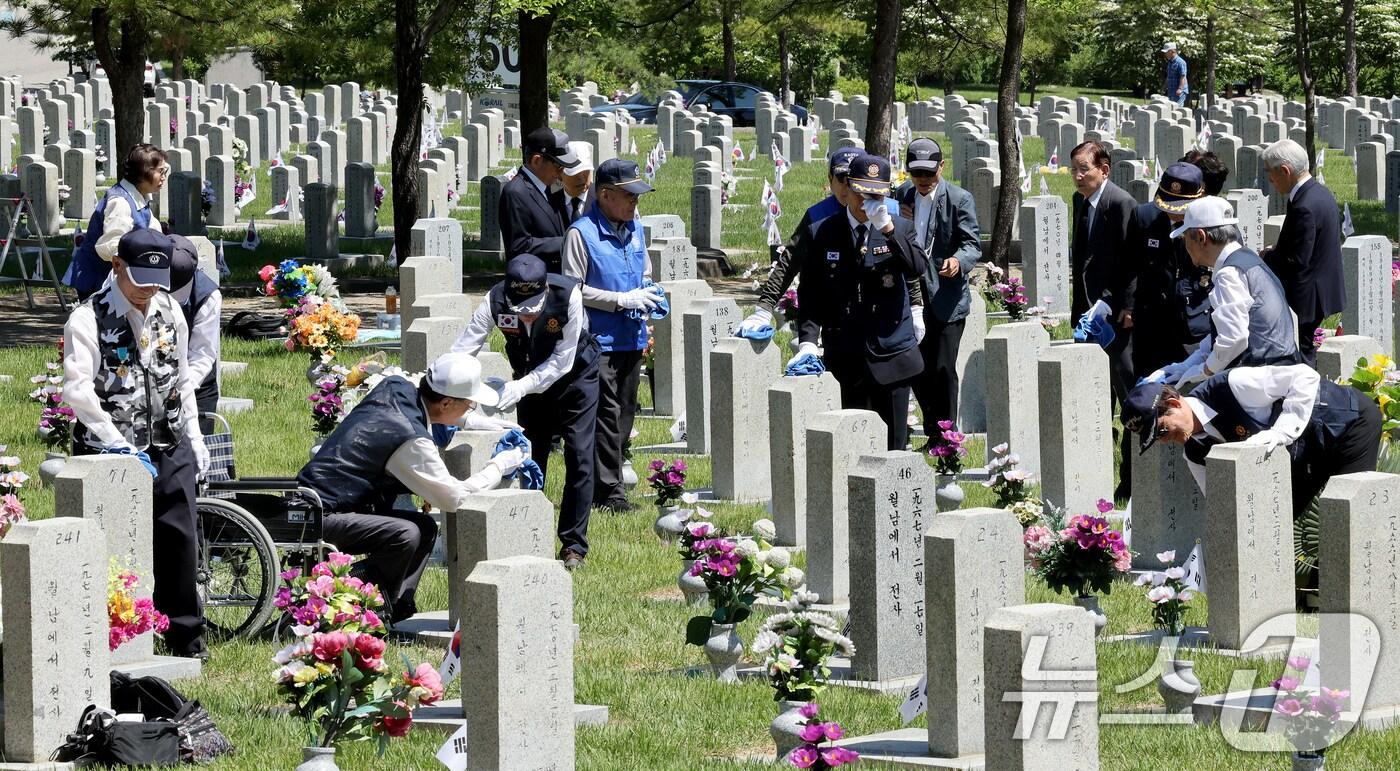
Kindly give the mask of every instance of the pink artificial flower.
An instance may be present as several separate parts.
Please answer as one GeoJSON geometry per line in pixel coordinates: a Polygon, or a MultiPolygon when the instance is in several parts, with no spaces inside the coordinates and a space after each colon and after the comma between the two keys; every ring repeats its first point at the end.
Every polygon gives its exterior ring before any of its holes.
{"type": "Polygon", "coordinates": [[[306,590],[314,597],[321,598],[329,598],[335,592],[335,580],[333,576],[329,575],[321,575],[307,582],[306,590]]]}
{"type": "Polygon", "coordinates": [[[832,747],[821,751],[822,760],[828,768],[835,768],[847,764],[855,762],[859,757],[857,752],[841,747],[832,747]]]}
{"type": "MultiPolygon", "coordinates": [[[[402,717],[394,717],[386,714],[376,720],[375,730],[394,738],[400,738],[407,735],[411,729],[412,721],[411,713],[407,713],[402,717]]],[[[402,706],[402,701],[396,703],[402,706]]]]}
{"type": "Polygon", "coordinates": [[[804,726],[799,735],[802,740],[806,742],[814,743],[822,741],[825,737],[825,731],[824,724],[812,722],[804,726]]]}
{"type": "Polygon", "coordinates": [[[835,722],[829,722],[821,724],[827,741],[835,741],[841,739],[844,735],[843,730],[839,724],[835,722]]]}
{"type": "Polygon", "coordinates": [[[404,678],[405,682],[411,689],[412,696],[422,705],[430,705],[442,698],[445,687],[442,682],[438,671],[430,664],[425,662],[419,664],[413,673],[405,673],[404,678]]]}
{"type": "Polygon", "coordinates": [[[1283,676],[1274,681],[1273,687],[1282,691],[1291,691],[1296,689],[1299,685],[1300,681],[1296,678],[1288,676],[1283,676]]]}
{"type": "Polygon", "coordinates": [[[1275,710],[1281,714],[1293,717],[1300,715],[1304,710],[1303,706],[1298,699],[1286,699],[1276,705],[1275,710]]]}
{"type": "Polygon", "coordinates": [[[386,649],[386,644],[382,639],[370,634],[359,634],[354,641],[354,648],[359,665],[363,668],[382,671],[384,667],[383,655],[386,649]]]}
{"type": "Polygon", "coordinates": [[[809,719],[816,717],[819,711],[819,706],[817,702],[807,702],[800,708],[799,713],[802,717],[809,719]]]}
{"type": "Polygon", "coordinates": [[[16,518],[24,516],[25,512],[25,508],[20,500],[16,495],[7,493],[0,497],[0,511],[8,518],[16,518]]]}
{"type": "Polygon", "coordinates": [[[680,459],[676,459],[672,464],[672,469],[678,472],[683,472],[687,470],[687,465],[684,461],[680,459]]]}
{"type": "Polygon", "coordinates": [[[664,468],[665,463],[661,460],[657,459],[650,462],[648,468],[653,471],[659,471],[664,468]]]}
{"type": "Polygon", "coordinates": [[[294,568],[281,572],[278,576],[284,581],[293,581],[301,575],[301,568],[294,568]]]}
{"type": "Polygon", "coordinates": [[[1131,569],[1132,561],[1132,553],[1125,548],[1121,549],[1123,550],[1115,552],[1113,566],[1115,571],[1120,572],[1127,572],[1131,569]]]}
{"type": "Polygon", "coordinates": [[[277,590],[274,601],[274,606],[278,608],[285,608],[291,604],[292,600],[291,589],[288,587],[282,587],[277,590]]]}
{"type": "Polygon", "coordinates": [[[1114,505],[1110,500],[1100,498],[1097,502],[1096,507],[1100,513],[1108,513],[1113,511],[1114,505]]]}
{"type": "Polygon", "coordinates": [[[270,282],[276,273],[276,268],[272,265],[265,265],[259,272],[259,279],[265,282],[270,282]]]}
{"type": "Polygon", "coordinates": [[[362,617],[362,625],[369,630],[375,630],[381,628],[383,625],[382,621],[373,610],[364,610],[362,617]]]}
{"type": "Polygon", "coordinates": [[[312,653],[319,661],[334,661],[339,659],[341,655],[352,644],[349,636],[343,632],[335,632],[312,634],[312,653]]]}
{"type": "Polygon", "coordinates": [[[333,566],[347,566],[353,563],[353,556],[342,552],[332,552],[327,557],[326,561],[333,566]]]}
{"type": "Polygon", "coordinates": [[[1305,672],[1311,664],[1311,656],[1303,655],[1288,658],[1286,663],[1288,668],[1302,672],[1305,672]]]}
{"type": "Polygon", "coordinates": [[[820,756],[815,748],[811,746],[802,746],[791,751],[788,756],[789,761],[792,766],[803,769],[810,768],[820,760],[820,756]]]}

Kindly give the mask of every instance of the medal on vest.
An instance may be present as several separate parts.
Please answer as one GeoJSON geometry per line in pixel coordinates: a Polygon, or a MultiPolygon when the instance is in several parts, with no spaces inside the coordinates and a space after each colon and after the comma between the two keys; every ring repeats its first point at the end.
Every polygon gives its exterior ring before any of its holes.
{"type": "Polygon", "coordinates": [[[885,274],[882,278],[882,283],[883,287],[888,289],[893,288],[895,284],[894,277],[892,274],[885,274]]]}
{"type": "Polygon", "coordinates": [[[550,317],[546,323],[546,330],[551,333],[556,333],[560,331],[561,325],[558,318],[550,317]]]}

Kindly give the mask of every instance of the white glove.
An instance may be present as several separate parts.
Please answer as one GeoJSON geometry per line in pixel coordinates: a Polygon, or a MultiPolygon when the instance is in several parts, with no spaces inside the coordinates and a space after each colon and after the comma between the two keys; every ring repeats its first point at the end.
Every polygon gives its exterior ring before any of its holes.
{"type": "Polygon", "coordinates": [[[788,360],[785,367],[790,367],[800,359],[807,354],[817,355],[819,350],[815,344],[808,342],[802,342],[799,346],[796,354],[788,360]]]}
{"type": "Polygon", "coordinates": [[[1174,385],[1178,389],[1204,381],[1206,377],[1203,364],[1198,364],[1187,369],[1179,376],[1174,385]]]}
{"type": "Polygon", "coordinates": [[[916,305],[911,307],[912,315],[912,322],[915,330],[916,344],[921,342],[924,338],[926,334],[925,320],[923,314],[924,310],[923,306],[916,305]]]}
{"type": "Polygon", "coordinates": [[[512,409],[521,399],[525,395],[529,393],[527,385],[520,380],[513,380],[503,384],[500,389],[499,399],[495,409],[503,412],[512,409]]]}
{"type": "Polygon", "coordinates": [[[1170,364],[1155,371],[1144,378],[1145,382],[1168,382],[1175,383],[1176,381],[1185,370],[1185,362],[1177,362],[1179,363],[1170,364]]]}
{"type": "Polygon", "coordinates": [[[650,311],[658,307],[659,301],[657,295],[648,289],[638,288],[622,293],[618,298],[617,303],[622,309],[650,311]]]}
{"type": "Polygon", "coordinates": [[[1244,445],[1255,446],[1263,446],[1266,452],[1266,456],[1272,453],[1275,449],[1288,445],[1291,441],[1282,433],[1273,429],[1265,429],[1244,440],[1244,445]]]}
{"type": "Polygon", "coordinates": [[[470,430],[483,430],[516,429],[522,428],[518,423],[504,418],[487,416],[482,409],[475,409],[467,412],[459,423],[462,428],[470,430]]]}
{"type": "Polygon", "coordinates": [[[877,199],[866,198],[861,205],[868,218],[870,226],[876,230],[882,231],[893,221],[883,198],[877,199]]]}
{"type": "Polygon", "coordinates": [[[758,308],[740,324],[740,330],[744,332],[756,332],[765,327],[773,327],[772,321],[773,317],[770,311],[758,308]]]}
{"type": "Polygon", "coordinates": [[[527,458],[525,452],[522,448],[516,447],[501,452],[492,457],[489,462],[499,468],[503,476],[511,473],[518,469],[527,458]]]}
{"type": "Polygon", "coordinates": [[[202,437],[200,439],[191,441],[191,447],[193,451],[198,471],[198,476],[202,478],[206,476],[210,468],[211,460],[209,452],[202,437]]]}

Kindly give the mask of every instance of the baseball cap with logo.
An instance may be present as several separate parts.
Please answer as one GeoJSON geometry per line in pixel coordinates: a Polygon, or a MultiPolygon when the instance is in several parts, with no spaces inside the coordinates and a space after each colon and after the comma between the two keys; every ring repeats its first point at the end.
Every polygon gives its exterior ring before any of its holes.
{"type": "Polygon", "coordinates": [[[1201,198],[1204,193],[1203,175],[1200,168],[1190,163],[1178,162],[1168,166],[1161,178],[1154,201],[1157,208],[1169,214],[1181,214],[1194,201],[1201,198]]]}
{"type": "Polygon", "coordinates": [[[921,137],[913,140],[909,145],[906,151],[906,166],[910,171],[923,170],[937,172],[941,164],[943,158],[939,144],[934,139],[921,137]]]}
{"type": "Polygon", "coordinates": [[[547,269],[545,263],[537,256],[527,253],[521,253],[510,260],[508,264],[504,291],[506,300],[510,307],[511,312],[519,314],[538,313],[542,307],[547,287],[547,269]]]}
{"type": "Polygon", "coordinates": [[[596,171],[595,182],[598,186],[622,190],[626,192],[638,195],[653,191],[654,188],[641,179],[640,170],[637,163],[623,159],[613,158],[601,163],[596,171]]]}
{"type": "Polygon", "coordinates": [[[844,176],[849,172],[851,161],[863,154],[863,149],[856,147],[842,147],[831,153],[829,161],[829,174],[836,176],[844,176]]]}
{"type": "Polygon", "coordinates": [[[523,146],[524,159],[528,160],[531,155],[541,154],[557,163],[566,169],[571,170],[580,163],[576,154],[568,147],[569,141],[568,135],[563,132],[546,126],[536,129],[526,136],[523,146]]]}
{"type": "Polygon", "coordinates": [[[888,195],[890,191],[890,169],[889,162],[881,157],[867,154],[863,154],[852,160],[847,177],[847,183],[852,190],[860,194],[879,195],[888,195]]]}
{"type": "Polygon", "coordinates": [[[1238,224],[1238,219],[1234,215],[1233,208],[1228,200],[1215,196],[1205,196],[1190,203],[1186,208],[1183,222],[1170,233],[1171,238],[1179,238],[1188,230],[1238,224]]]}
{"type": "Polygon", "coordinates": [[[1147,382],[1134,387],[1121,404],[1121,420],[1125,430],[1139,435],[1140,453],[1144,452],[1159,438],[1158,425],[1158,408],[1162,398],[1163,386],[1162,382],[1147,382]]]}
{"type": "Polygon", "coordinates": [[[1177,43],[1173,42],[1167,42],[1160,51],[1160,53],[1164,53],[1172,51],[1177,51],[1178,47],[1177,43]]]}
{"type": "Polygon", "coordinates": [[[184,303],[188,301],[192,293],[196,274],[199,269],[199,261],[197,247],[184,235],[174,234],[169,236],[172,243],[170,293],[179,302],[184,303]]]}
{"type": "Polygon", "coordinates": [[[170,238],[157,230],[146,228],[138,228],[129,232],[120,239],[118,246],[118,257],[126,267],[129,278],[134,285],[142,287],[157,287],[167,290],[171,289],[171,263],[174,246],[170,238]]]}
{"type": "Polygon", "coordinates": [[[424,377],[429,388],[438,393],[452,398],[467,399],[487,407],[495,406],[499,400],[499,394],[483,382],[482,368],[475,356],[462,352],[449,352],[436,359],[429,367],[424,377]]]}

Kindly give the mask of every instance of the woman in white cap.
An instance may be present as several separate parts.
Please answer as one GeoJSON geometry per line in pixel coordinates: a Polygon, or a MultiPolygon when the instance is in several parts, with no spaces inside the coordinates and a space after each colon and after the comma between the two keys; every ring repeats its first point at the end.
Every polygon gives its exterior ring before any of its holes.
{"type": "Polygon", "coordinates": [[[489,460],[483,469],[464,481],[451,476],[433,440],[432,424],[461,425],[475,405],[494,406],[499,395],[483,383],[480,362],[466,353],[447,353],[435,360],[417,384],[400,375],[387,376],[348,414],[298,476],[299,483],[317,492],[324,507],[324,538],[343,552],[366,555],[357,566],[357,573],[381,588],[391,620],[402,620],[416,614],[415,590],[433,547],[437,529],[432,517],[416,510],[395,510],[394,501],[405,492],[415,494],[440,511],[454,511],[462,507],[468,495],[495,487],[504,475],[514,472],[528,456],[519,448],[503,451],[489,460]]]}

